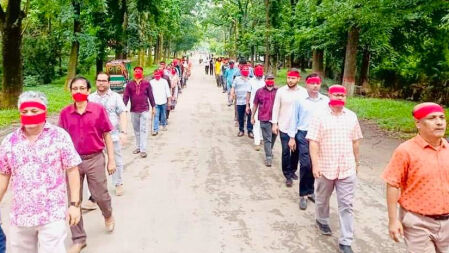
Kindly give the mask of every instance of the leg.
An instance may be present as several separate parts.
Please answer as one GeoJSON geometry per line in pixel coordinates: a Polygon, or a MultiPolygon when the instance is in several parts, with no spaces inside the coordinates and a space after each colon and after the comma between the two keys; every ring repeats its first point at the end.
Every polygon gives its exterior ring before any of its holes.
{"type": "MultiPolygon", "coordinates": [[[[295,174],[298,169],[299,157],[299,151],[297,147],[295,150],[296,151],[291,152],[291,156],[290,163],[291,163],[290,168],[290,175],[291,175],[295,174]]],[[[295,144],[298,146],[298,143],[295,144]]]]}
{"type": "Polygon", "coordinates": [[[66,251],[64,242],[67,235],[65,221],[61,220],[62,221],[58,221],[42,226],[40,226],[38,235],[39,247],[39,252],[44,253],[65,253],[66,251]]]}
{"type": "Polygon", "coordinates": [[[167,108],[167,104],[164,104],[160,106],[161,108],[161,124],[164,128],[167,124],[167,117],[166,112],[167,108]]]}
{"type": "MultiPolygon", "coordinates": [[[[256,145],[260,145],[260,144],[262,137],[261,128],[261,124],[259,120],[258,121],[258,117],[256,114],[255,119],[255,124],[253,125],[254,143],[256,145]]],[[[271,135],[270,136],[271,138],[271,135]]]]}
{"type": "Polygon", "coordinates": [[[112,216],[111,198],[108,192],[107,185],[107,178],[105,172],[105,166],[106,166],[104,153],[101,153],[97,155],[86,161],[86,173],[88,182],[88,186],[100,209],[104,217],[108,218],[112,216]]]}
{"type": "MultiPolygon", "coordinates": [[[[83,224],[83,216],[81,211],[81,213],[80,222],[76,225],[70,227],[71,232],[72,236],[72,240],[74,244],[82,244],[86,243],[86,237],[87,237],[83,224]]],[[[84,182],[84,180],[86,173],[87,161],[83,160],[79,167],[80,178],[80,182],[84,182]]],[[[83,183],[81,183],[80,186],[80,203],[82,202],[83,198],[83,183]]],[[[69,201],[70,203],[70,194],[68,194],[69,201]]],[[[92,198],[93,197],[94,199],[94,197],[91,192],[90,194],[92,198]]],[[[68,188],[68,192],[70,192],[69,190],[68,188]]]]}
{"type": "Polygon", "coordinates": [[[299,196],[304,197],[310,195],[314,193],[314,182],[315,180],[313,175],[310,156],[309,151],[309,142],[305,137],[308,132],[302,131],[297,131],[296,138],[297,148],[299,152],[300,168],[300,181],[299,196]]]}
{"type": "Polygon", "coordinates": [[[140,144],[139,148],[141,152],[145,152],[147,151],[148,133],[149,124],[148,124],[150,117],[150,113],[149,111],[145,111],[140,114],[140,144]]]}
{"type": "Polygon", "coordinates": [[[131,112],[131,121],[133,128],[136,140],[136,149],[139,149],[140,147],[140,113],[137,113],[131,112]]]}
{"type": "Polygon", "coordinates": [[[286,133],[280,132],[280,136],[282,147],[282,169],[284,176],[286,179],[290,179],[291,177],[291,154],[290,149],[288,145],[288,142],[290,137],[286,133]]]}
{"type": "Polygon", "coordinates": [[[161,112],[161,107],[158,105],[156,105],[156,112],[154,117],[153,128],[155,129],[153,129],[156,134],[159,130],[159,119],[161,112]]]}
{"type": "Polygon", "coordinates": [[[122,180],[123,166],[123,160],[121,150],[121,146],[120,141],[115,141],[113,142],[114,146],[114,156],[116,164],[116,170],[114,174],[112,176],[112,181],[114,186],[118,186],[123,184],[122,180]]]}
{"type": "Polygon", "coordinates": [[[3,230],[1,226],[0,227],[0,253],[5,253],[6,249],[6,237],[3,230]]]}
{"type": "Polygon", "coordinates": [[[439,239],[434,242],[435,244],[436,249],[438,253],[445,253],[449,252],[449,220],[445,220],[447,221],[442,221],[441,220],[439,229],[437,231],[439,235],[439,239]]]}
{"type": "Polygon", "coordinates": [[[9,233],[8,237],[10,242],[9,244],[8,253],[38,253],[38,236],[37,231],[35,227],[28,228],[24,227],[19,227],[12,225],[9,229],[9,233]]]}
{"type": "MultiPolygon", "coordinates": [[[[448,248],[440,248],[439,249],[438,245],[443,245],[434,243],[432,240],[433,235],[431,230],[436,226],[436,230],[440,230],[440,224],[431,218],[426,217],[412,213],[400,208],[399,215],[400,220],[403,225],[404,231],[404,239],[408,253],[426,253],[431,252],[444,253],[448,252],[448,248]],[[444,251],[439,251],[441,249],[444,251]]],[[[443,237],[448,237],[447,232],[443,237]]],[[[446,247],[447,245],[447,239],[446,241],[446,247]]]]}
{"type": "Polygon", "coordinates": [[[357,180],[356,175],[354,175],[344,179],[337,179],[335,185],[336,192],[337,196],[338,208],[340,224],[341,235],[339,239],[339,244],[351,246],[353,239],[354,226],[353,223],[353,205],[355,189],[357,180]]]}
{"type": "Polygon", "coordinates": [[[272,161],[272,141],[273,143],[272,136],[272,124],[269,122],[260,122],[264,144],[264,148],[266,160],[268,161],[272,161]]]}
{"type": "Polygon", "coordinates": [[[324,176],[320,176],[322,177],[316,179],[315,182],[315,196],[316,216],[316,220],[322,224],[328,225],[329,223],[329,201],[331,196],[334,189],[334,184],[335,184],[334,180],[329,180],[324,177],[324,176]]]}
{"type": "Polygon", "coordinates": [[[244,123],[245,113],[246,105],[237,105],[237,114],[239,126],[239,130],[240,132],[244,132],[244,123]]]}
{"type": "MultiPolygon", "coordinates": [[[[253,126],[251,122],[251,110],[249,114],[248,113],[247,115],[245,111],[245,117],[247,118],[247,129],[248,133],[252,132],[253,130],[253,126]]],[[[246,110],[246,106],[245,104],[245,108],[246,110]]]]}

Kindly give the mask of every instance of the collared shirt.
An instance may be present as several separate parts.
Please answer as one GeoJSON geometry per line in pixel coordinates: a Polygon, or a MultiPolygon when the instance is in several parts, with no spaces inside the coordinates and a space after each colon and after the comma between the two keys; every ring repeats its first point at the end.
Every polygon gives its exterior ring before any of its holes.
{"type": "Polygon", "coordinates": [[[171,90],[170,90],[168,82],[164,79],[161,78],[160,80],[152,79],[150,82],[153,91],[155,103],[158,105],[162,105],[167,103],[169,97],[171,97],[171,90]]]}
{"type": "Polygon", "coordinates": [[[152,88],[150,84],[147,80],[142,80],[138,85],[134,80],[129,82],[126,86],[123,96],[123,101],[126,106],[130,100],[131,102],[131,112],[139,113],[149,111],[149,103],[154,108],[155,104],[152,88]]]}
{"type": "Polygon", "coordinates": [[[218,60],[215,64],[215,74],[217,75],[221,75],[221,62],[218,62],[218,60]]]}
{"type": "Polygon", "coordinates": [[[257,90],[265,86],[265,82],[263,76],[261,79],[257,79],[256,77],[252,78],[251,78],[249,82],[250,84],[248,91],[250,94],[250,104],[251,106],[254,102],[254,100],[257,90]]]}
{"type": "Polygon", "coordinates": [[[394,152],[390,161],[382,175],[382,177],[386,182],[394,187],[400,188],[401,193],[398,203],[406,210],[423,215],[436,215],[449,214],[449,144],[444,138],[440,147],[434,148],[419,135],[418,135],[401,144],[394,152]]]}
{"type": "Polygon", "coordinates": [[[13,225],[23,227],[28,227],[44,225],[57,221],[65,220],[67,207],[67,197],[66,170],[79,165],[82,161],[75,149],[69,135],[62,129],[53,125],[46,123],[41,134],[37,138],[34,142],[29,141],[21,128],[8,135],[2,142],[0,146],[0,173],[10,175],[10,185],[12,189],[12,201],[10,211],[10,220],[13,225]]]}
{"type": "Polygon", "coordinates": [[[239,76],[235,78],[232,84],[232,89],[233,87],[235,91],[236,101],[236,105],[246,105],[246,99],[247,93],[250,87],[249,78],[246,78],[246,79],[240,76],[239,76]]]}
{"type": "Polygon", "coordinates": [[[272,111],[275,98],[277,90],[278,90],[277,87],[273,87],[272,91],[267,89],[269,88],[264,87],[259,89],[258,89],[255,95],[254,104],[258,104],[258,119],[261,121],[270,121],[272,117],[272,111]]]}
{"type": "Polygon", "coordinates": [[[65,129],[70,135],[76,149],[80,155],[87,155],[101,152],[105,147],[105,143],[102,134],[113,131],[113,127],[107,115],[105,108],[100,104],[88,102],[84,113],[80,114],[77,112],[74,103],[66,107],[61,111],[59,119],[59,126],[65,129]]]}
{"type": "Polygon", "coordinates": [[[319,93],[317,98],[311,98],[307,92],[307,97],[301,98],[295,101],[292,111],[292,119],[290,123],[290,127],[288,133],[291,138],[294,138],[298,130],[304,131],[308,131],[309,123],[312,117],[317,111],[322,110],[328,108],[329,98],[319,93]]]}
{"type": "MultiPolygon", "coordinates": [[[[118,141],[120,133],[120,114],[127,111],[122,98],[119,94],[109,89],[104,95],[101,95],[97,92],[89,94],[88,101],[100,104],[106,109],[109,119],[114,129],[111,131],[111,136],[113,141],[118,141]]],[[[127,129],[122,129],[125,131],[127,129]]]]}
{"type": "Polygon", "coordinates": [[[331,109],[330,107],[314,115],[310,123],[306,138],[319,143],[319,154],[318,163],[322,173],[328,180],[343,179],[353,175],[356,173],[356,167],[353,149],[353,141],[363,138],[360,126],[356,114],[348,109],[344,108],[341,114],[337,115],[333,114],[331,109]]]}
{"type": "Polygon", "coordinates": [[[234,68],[228,68],[225,73],[226,82],[227,84],[227,88],[228,90],[231,89],[232,85],[235,75],[236,71],[237,73],[237,69],[234,65],[234,68]]]}
{"type": "Polygon", "coordinates": [[[290,123],[292,116],[292,112],[294,101],[302,97],[306,96],[307,91],[304,87],[298,86],[291,89],[286,85],[280,88],[279,88],[276,94],[275,102],[274,102],[272,118],[271,123],[277,123],[280,131],[284,133],[287,133],[290,127],[290,123]]]}

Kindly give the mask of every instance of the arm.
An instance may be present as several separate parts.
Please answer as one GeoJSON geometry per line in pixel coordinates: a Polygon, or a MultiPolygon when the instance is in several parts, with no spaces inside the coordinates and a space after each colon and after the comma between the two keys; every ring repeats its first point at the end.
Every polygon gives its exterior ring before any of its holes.
{"type": "Polygon", "coordinates": [[[321,172],[320,170],[318,161],[319,157],[319,144],[317,141],[309,140],[309,150],[312,163],[312,168],[315,179],[321,177],[321,172]]]}
{"type": "Polygon", "coordinates": [[[125,90],[123,96],[123,101],[126,107],[127,103],[128,105],[130,90],[129,92],[129,87],[130,83],[128,83],[125,88],[125,90]]]}
{"type": "Polygon", "coordinates": [[[105,132],[103,135],[105,142],[107,153],[108,160],[107,162],[107,166],[108,174],[111,175],[115,173],[116,167],[114,156],[114,148],[113,143],[110,132],[105,132]]]}
{"type": "Polygon", "coordinates": [[[353,153],[355,158],[356,166],[356,171],[358,174],[360,164],[359,151],[360,141],[358,140],[354,140],[353,143],[353,153]]]}
{"type": "Polygon", "coordinates": [[[11,176],[10,174],[6,174],[0,173],[0,202],[1,202],[7,190],[9,184],[10,176],[11,176]]]}
{"type": "Polygon", "coordinates": [[[150,102],[151,108],[152,106],[152,113],[154,116],[155,112],[155,103],[154,96],[152,90],[151,83],[148,87],[148,98],[150,102]]]}
{"type": "Polygon", "coordinates": [[[272,113],[272,121],[271,119],[272,127],[272,132],[275,134],[279,134],[278,121],[278,116],[280,108],[280,94],[279,90],[278,90],[275,97],[272,113]]]}
{"type": "Polygon", "coordinates": [[[401,223],[398,218],[397,211],[397,205],[400,195],[400,189],[393,186],[387,183],[387,203],[389,222],[389,234],[392,239],[397,242],[399,242],[399,238],[403,236],[403,227],[401,223]]]}
{"type": "MultiPolygon", "coordinates": [[[[80,178],[79,171],[78,167],[73,167],[69,169],[68,169],[66,173],[67,173],[68,184],[70,192],[70,201],[79,203],[80,201],[80,178]]],[[[77,207],[70,205],[68,212],[69,226],[73,226],[79,223],[81,215],[81,211],[79,207],[77,207]]]]}
{"type": "Polygon", "coordinates": [[[250,100],[251,92],[247,92],[246,97],[246,113],[249,114],[250,114],[250,108],[251,110],[250,105],[250,100]]]}
{"type": "Polygon", "coordinates": [[[254,102],[251,115],[251,122],[254,126],[255,122],[255,116],[258,109],[259,105],[257,101],[254,101],[254,102]]]}

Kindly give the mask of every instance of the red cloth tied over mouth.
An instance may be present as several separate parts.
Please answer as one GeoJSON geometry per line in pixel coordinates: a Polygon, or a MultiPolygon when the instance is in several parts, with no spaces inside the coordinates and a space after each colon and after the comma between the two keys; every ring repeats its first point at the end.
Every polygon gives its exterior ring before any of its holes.
{"type": "Polygon", "coordinates": [[[265,82],[266,86],[270,86],[268,87],[274,86],[275,81],[272,79],[269,79],[265,80],[265,82]]]}
{"type": "Polygon", "coordinates": [[[34,115],[21,115],[21,121],[22,125],[31,125],[44,123],[46,121],[46,117],[47,113],[45,112],[42,113],[34,115]]]}
{"type": "Polygon", "coordinates": [[[340,85],[333,85],[329,87],[329,94],[341,93],[346,94],[346,88],[344,86],[340,85]]]}
{"type": "Polygon", "coordinates": [[[437,104],[435,104],[431,103],[433,104],[424,105],[418,109],[412,112],[413,117],[418,120],[419,120],[426,117],[428,115],[435,112],[439,112],[444,113],[444,111],[443,107],[437,104]]]}

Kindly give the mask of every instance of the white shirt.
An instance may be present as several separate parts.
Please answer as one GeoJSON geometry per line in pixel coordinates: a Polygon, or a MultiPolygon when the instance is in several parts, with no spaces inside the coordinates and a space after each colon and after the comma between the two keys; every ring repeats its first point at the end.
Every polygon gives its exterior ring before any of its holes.
{"type": "Polygon", "coordinates": [[[257,79],[256,77],[252,78],[249,80],[250,86],[248,92],[250,92],[250,106],[252,106],[254,102],[254,100],[256,93],[257,90],[265,86],[265,82],[263,76],[261,79],[257,79]]]}
{"type": "Polygon", "coordinates": [[[301,98],[307,96],[307,90],[303,87],[299,85],[291,89],[286,85],[278,89],[275,99],[273,107],[272,118],[272,123],[277,123],[280,131],[287,134],[290,127],[290,121],[292,117],[292,113],[293,105],[296,100],[301,98]]]}
{"type": "Polygon", "coordinates": [[[151,87],[152,85],[152,90],[154,98],[156,105],[162,105],[167,103],[169,97],[171,97],[171,92],[168,83],[165,79],[161,78],[160,80],[152,79],[150,82],[151,87]]]}

